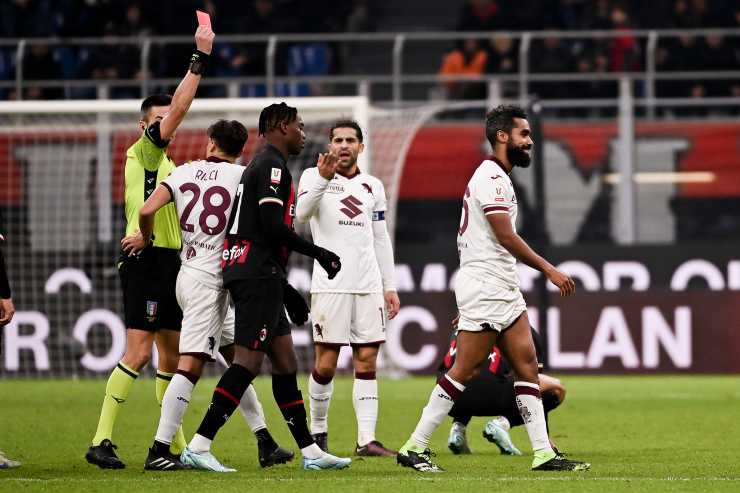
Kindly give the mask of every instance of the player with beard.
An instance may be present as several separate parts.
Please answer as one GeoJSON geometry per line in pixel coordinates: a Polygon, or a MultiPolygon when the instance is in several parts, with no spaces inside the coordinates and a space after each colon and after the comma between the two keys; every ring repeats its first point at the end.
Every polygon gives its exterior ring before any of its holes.
{"type": "Polygon", "coordinates": [[[375,435],[378,413],[378,386],[376,378],[376,364],[380,345],[386,340],[386,318],[391,319],[399,312],[400,303],[395,286],[393,251],[385,220],[387,199],[382,181],[359,170],[357,159],[364,149],[362,128],[353,120],[339,120],[330,129],[329,153],[320,155],[317,166],[306,170],[300,179],[296,216],[299,221],[309,222],[313,239],[341,255],[344,263],[342,271],[331,281],[319,267],[314,266],[311,285],[311,305],[315,359],[315,366],[308,383],[311,417],[311,431],[318,445],[328,451],[328,411],[333,392],[333,380],[341,347],[347,345],[352,346],[354,375],[352,398],[358,427],[356,454],[360,456],[395,456],[396,452],[385,448],[375,435]]]}
{"type": "Polygon", "coordinates": [[[457,240],[461,263],[455,287],[456,301],[460,317],[457,332],[457,357],[451,369],[438,380],[413,434],[398,452],[398,464],[423,472],[439,472],[443,469],[432,461],[429,443],[433,433],[450,411],[494,345],[499,346],[515,374],[514,389],[516,401],[534,452],[532,470],[555,471],[588,470],[590,464],[567,459],[553,450],[548,435],[538,379],[538,364],[524,300],[518,286],[516,259],[541,272],[559,288],[562,297],[575,293],[574,281],[532,250],[516,232],[517,202],[509,175],[515,167],[529,167],[533,140],[525,111],[515,106],[499,106],[486,115],[486,136],[493,149],[493,156],[479,165],[469,182],[464,195],[462,215],[457,240]]]}
{"type": "Polygon", "coordinates": [[[309,432],[305,407],[297,382],[297,362],[290,327],[285,314],[286,308],[293,321],[305,321],[309,312],[305,301],[286,281],[288,256],[294,251],[315,259],[332,280],[340,270],[342,265],[337,255],[298,236],[293,229],[295,194],[293,180],[286,163],[290,156],[299,155],[305,144],[304,124],[296,109],[283,103],[264,107],[259,118],[259,135],[266,137],[266,144],[245,170],[237,189],[222,256],[223,281],[235,305],[235,352],[233,362],[218,382],[208,410],[195,435],[183,453],[182,461],[191,467],[207,469],[211,443],[218,431],[233,413],[247,388],[258,374],[266,353],[271,363],[273,395],[303,456],[302,467],[308,470],[343,469],[350,465],[352,459],[336,457],[321,450],[309,432]]]}

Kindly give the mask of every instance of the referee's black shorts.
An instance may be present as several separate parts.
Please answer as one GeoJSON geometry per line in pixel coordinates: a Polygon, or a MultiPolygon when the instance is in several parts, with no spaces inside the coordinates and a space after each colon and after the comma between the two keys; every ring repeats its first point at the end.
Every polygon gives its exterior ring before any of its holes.
{"type": "Polygon", "coordinates": [[[155,332],[162,329],[180,331],[183,315],[176,298],[176,283],[180,265],[180,252],[170,248],[148,247],[137,256],[122,255],[119,261],[119,274],[122,286],[126,328],[155,332]]]}
{"type": "Polygon", "coordinates": [[[235,344],[255,350],[268,351],[272,338],[291,334],[290,327],[283,305],[284,279],[238,279],[230,282],[226,285],[235,307],[235,344]]]}

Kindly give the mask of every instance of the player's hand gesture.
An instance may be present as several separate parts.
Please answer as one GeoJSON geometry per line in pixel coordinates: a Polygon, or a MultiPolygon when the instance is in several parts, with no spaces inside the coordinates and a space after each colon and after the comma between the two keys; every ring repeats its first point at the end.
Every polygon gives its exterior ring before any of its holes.
{"type": "Polygon", "coordinates": [[[341,269],[341,263],[340,258],[335,253],[320,247],[318,255],[315,259],[327,273],[330,280],[334,278],[341,269]]]}
{"type": "Polygon", "coordinates": [[[549,280],[555,285],[559,288],[561,296],[565,297],[571,295],[575,293],[575,284],[572,278],[564,273],[554,268],[545,273],[549,280]]]}
{"type": "Polygon", "coordinates": [[[333,179],[334,175],[335,175],[339,159],[338,155],[332,152],[326,153],[320,153],[318,159],[317,166],[319,173],[324,179],[329,180],[333,179]]]}
{"type": "Polygon", "coordinates": [[[7,325],[12,319],[14,315],[15,311],[14,305],[12,299],[8,298],[9,299],[0,299],[0,327],[7,325]]]}
{"type": "Polygon", "coordinates": [[[400,309],[400,300],[396,291],[385,291],[384,296],[385,303],[389,321],[390,320],[393,319],[398,313],[400,309]]]}
{"type": "Polygon", "coordinates": [[[147,247],[150,241],[147,239],[145,239],[140,231],[136,231],[136,232],[123,238],[121,241],[121,245],[124,252],[130,256],[134,256],[138,254],[147,247]]]}
{"type": "Polygon", "coordinates": [[[214,32],[210,29],[212,28],[208,26],[199,25],[195,33],[196,48],[200,51],[206,54],[210,54],[212,50],[212,47],[215,36],[214,32]]]}

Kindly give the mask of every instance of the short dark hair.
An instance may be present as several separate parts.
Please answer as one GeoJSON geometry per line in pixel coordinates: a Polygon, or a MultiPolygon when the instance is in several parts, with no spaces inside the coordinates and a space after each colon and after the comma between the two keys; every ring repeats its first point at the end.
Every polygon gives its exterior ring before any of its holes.
{"type": "Polygon", "coordinates": [[[264,136],[270,131],[276,128],[283,123],[290,123],[296,120],[297,116],[297,108],[289,106],[284,102],[269,105],[262,110],[260,114],[258,128],[260,136],[264,136]]]}
{"type": "Polygon", "coordinates": [[[166,106],[170,105],[173,97],[167,94],[161,93],[157,94],[151,95],[144,99],[142,102],[140,110],[142,120],[145,120],[147,117],[150,109],[155,106],[166,106]]]}
{"type": "Polygon", "coordinates": [[[240,156],[248,138],[248,133],[246,127],[238,121],[220,119],[208,127],[207,134],[208,136],[222,152],[231,157],[236,157],[240,156]]]}
{"type": "Polygon", "coordinates": [[[499,105],[486,115],[486,136],[491,146],[495,146],[497,131],[501,130],[510,135],[514,125],[514,118],[527,119],[527,115],[525,110],[518,106],[510,105],[499,105]]]}
{"type": "Polygon", "coordinates": [[[329,134],[330,140],[333,139],[333,134],[336,129],[341,128],[351,128],[355,130],[358,139],[361,144],[363,141],[363,133],[361,128],[359,124],[355,120],[347,119],[343,119],[335,122],[330,129],[329,134]]]}

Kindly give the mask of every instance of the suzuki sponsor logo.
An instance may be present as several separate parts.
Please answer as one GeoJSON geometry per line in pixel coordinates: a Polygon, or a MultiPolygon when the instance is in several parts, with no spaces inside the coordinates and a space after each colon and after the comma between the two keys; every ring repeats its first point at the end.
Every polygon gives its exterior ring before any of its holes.
{"type": "Polygon", "coordinates": [[[358,207],[363,205],[361,201],[352,195],[351,195],[339,201],[346,206],[339,210],[346,215],[351,219],[353,219],[362,213],[362,210],[358,207]]]}

